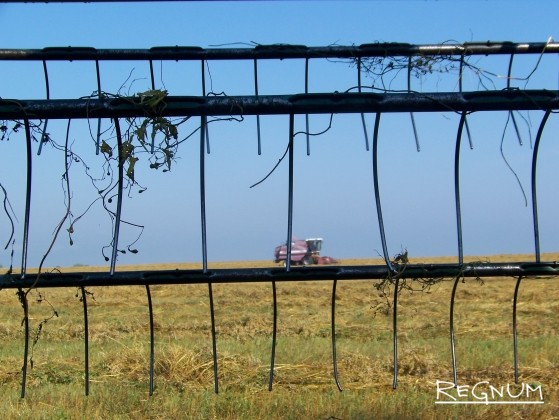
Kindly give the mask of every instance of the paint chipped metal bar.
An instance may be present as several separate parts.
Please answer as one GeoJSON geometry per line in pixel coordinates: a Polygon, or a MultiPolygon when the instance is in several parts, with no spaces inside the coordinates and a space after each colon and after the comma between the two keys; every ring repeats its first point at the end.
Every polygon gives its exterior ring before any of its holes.
{"type": "MultiPolygon", "coordinates": [[[[58,273],[42,273],[37,281],[37,274],[29,273],[22,279],[18,274],[8,274],[0,275],[0,288],[5,289],[27,288],[36,283],[37,288],[112,286],[180,284],[235,283],[321,281],[342,280],[353,281],[386,279],[390,273],[385,263],[380,265],[347,266],[293,267],[288,273],[283,267],[273,268],[219,269],[198,270],[118,271],[111,276],[104,272],[58,273]]],[[[529,281],[528,277],[559,277],[559,261],[549,261],[547,262],[512,262],[494,263],[486,262],[466,263],[461,266],[457,264],[408,264],[403,272],[399,272],[398,277],[410,279],[453,279],[458,275],[468,278],[507,277],[522,276],[529,281]]]]}
{"type": "Polygon", "coordinates": [[[0,49],[0,60],[15,60],[22,61],[45,60],[79,61],[84,60],[227,60],[331,58],[345,58],[352,59],[362,57],[453,56],[529,54],[550,54],[559,52],[559,42],[527,42],[523,43],[486,41],[488,42],[449,43],[439,44],[379,43],[362,44],[358,46],[312,46],[283,44],[267,45],[260,45],[250,48],[204,48],[196,46],[159,46],[146,49],[98,49],[91,47],[49,47],[41,49],[0,49]]]}
{"type": "MultiPolygon", "coordinates": [[[[461,112],[559,109],[559,90],[513,90],[511,91],[481,91],[458,93],[449,92],[409,93],[313,93],[309,94],[211,97],[187,96],[168,96],[160,108],[151,111],[162,117],[255,115],[324,114],[340,113],[413,112],[461,112]]],[[[0,99],[0,119],[65,119],[146,117],[146,110],[138,97],[104,98],[31,100],[0,99]]]]}

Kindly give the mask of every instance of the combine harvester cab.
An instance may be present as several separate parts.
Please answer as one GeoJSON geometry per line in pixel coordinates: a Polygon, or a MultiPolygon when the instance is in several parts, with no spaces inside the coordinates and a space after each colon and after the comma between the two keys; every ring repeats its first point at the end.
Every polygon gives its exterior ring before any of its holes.
{"type": "MultiPolygon", "coordinates": [[[[337,261],[330,257],[321,257],[320,253],[322,246],[323,238],[310,238],[303,240],[293,238],[291,246],[291,263],[305,266],[319,264],[326,264],[337,263],[337,261]]],[[[283,244],[275,248],[275,262],[286,264],[287,256],[287,245],[283,244]]]]}

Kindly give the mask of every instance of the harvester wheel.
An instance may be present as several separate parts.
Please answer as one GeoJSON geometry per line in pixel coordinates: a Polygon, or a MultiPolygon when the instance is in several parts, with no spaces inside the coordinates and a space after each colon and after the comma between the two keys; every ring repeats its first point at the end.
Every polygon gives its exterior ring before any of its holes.
{"type": "Polygon", "coordinates": [[[302,261],[302,263],[304,266],[311,265],[313,264],[313,260],[311,256],[305,256],[302,261]]]}

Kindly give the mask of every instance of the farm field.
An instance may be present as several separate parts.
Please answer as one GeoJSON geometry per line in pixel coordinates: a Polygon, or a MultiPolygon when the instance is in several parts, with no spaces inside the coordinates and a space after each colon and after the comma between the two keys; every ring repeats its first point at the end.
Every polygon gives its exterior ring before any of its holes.
{"type": "MultiPolygon", "coordinates": [[[[469,278],[458,285],[455,307],[456,350],[459,385],[473,385],[484,380],[496,387],[506,386],[518,393],[523,384],[541,388],[543,404],[437,405],[437,381],[453,381],[449,332],[449,308],[452,280],[442,281],[426,291],[401,291],[398,309],[398,338],[399,372],[397,389],[392,390],[392,312],[385,295],[370,281],[338,281],[336,303],[336,329],[339,378],[344,390],[338,392],[332,372],[330,309],[333,282],[277,283],[278,323],[274,388],[268,392],[272,326],[272,289],[269,283],[217,285],[213,285],[219,373],[219,394],[214,392],[208,285],[151,286],[155,327],[155,391],[151,398],[148,393],[149,339],[147,299],[144,287],[93,287],[89,289],[90,395],[84,397],[83,310],[77,289],[34,290],[29,296],[32,332],[56,310],[57,314],[45,324],[32,352],[33,367],[29,369],[25,399],[20,398],[23,346],[22,309],[13,290],[0,290],[0,410],[5,418],[117,418],[261,419],[474,418],[559,418],[559,283],[557,278],[524,279],[520,286],[518,308],[519,384],[514,387],[512,323],[513,278],[484,278],[482,282],[469,278]]],[[[119,267],[138,270],[200,268],[200,263],[119,267]]],[[[273,266],[269,261],[209,264],[209,268],[273,266]]],[[[530,256],[510,256],[472,257],[468,260],[513,261],[530,260],[530,256]]],[[[381,264],[381,260],[342,260],[342,264],[381,264]]],[[[454,262],[456,258],[412,260],[418,262],[454,262]]],[[[94,267],[69,267],[61,271],[94,271],[94,267]]],[[[559,254],[544,254],[542,260],[558,261],[559,254]]]]}

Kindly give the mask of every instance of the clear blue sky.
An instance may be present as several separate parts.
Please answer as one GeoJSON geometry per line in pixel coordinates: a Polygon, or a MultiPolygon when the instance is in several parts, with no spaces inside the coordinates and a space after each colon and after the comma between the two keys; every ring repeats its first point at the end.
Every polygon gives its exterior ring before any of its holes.
{"type": "MultiPolygon", "coordinates": [[[[555,1],[294,1],[176,2],[73,4],[0,4],[1,48],[39,48],[57,46],[89,46],[99,48],[146,48],[165,45],[213,46],[234,43],[284,43],[316,46],[390,42],[427,43],[481,41],[546,42],[550,36],[558,38],[559,4],[555,1]]],[[[243,123],[216,123],[210,127],[211,153],[207,158],[208,253],[210,261],[245,259],[271,260],[274,246],[285,240],[287,232],[287,161],[262,185],[249,189],[271,169],[285,150],[288,132],[287,116],[262,117],[262,156],[256,154],[256,118],[248,116],[243,123]]],[[[422,151],[417,154],[409,114],[384,115],[381,126],[380,177],[389,252],[393,255],[406,247],[412,256],[457,254],[452,181],[454,145],[458,120],[455,114],[416,115],[422,151]]],[[[366,151],[359,115],[337,115],[329,133],[312,139],[311,156],[306,156],[303,136],[296,137],[294,234],[300,237],[324,237],[323,254],[340,258],[376,256],[381,250],[372,181],[371,153],[366,151]]],[[[526,206],[513,174],[505,167],[499,150],[507,113],[493,113],[469,118],[475,149],[462,148],[464,253],[478,255],[533,252],[531,208],[526,206]]],[[[137,176],[148,191],[124,201],[124,219],[146,226],[135,255],[121,255],[118,263],[201,261],[198,186],[198,136],[185,144],[171,173],[140,171],[137,176]]],[[[35,171],[29,266],[36,266],[48,246],[52,232],[64,212],[60,180],[63,169],[63,156],[49,149],[34,159],[35,171]]],[[[542,251],[558,251],[557,192],[559,149],[557,141],[558,118],[553,114],[546,128],[539,171],[542,251]]],[[[46,265],[104,264],[99,248],[111,240],[110,222],[100,209],[93,209],[76,229],[73,247],[61,236],[46,265]]],[[[42,63],[0,62],[0,97],[5,98],[45,98],[42,63]]],[[[15,266],[19,264],[23,215],[24,151],[21,140],[1,144],[0,181],[6,186],[19,221],[15,266]]],[[[96,88],[94,63],[49,63],[51,98],[74,98],[90,95],[96,88]]],[[[304,62],[300,61],[261,61],[259,68],[259,94],[299,93],[304,90],[304,62]]],[[[166,88],[171,95],[200,95],[200,63],[156,63],[157,88],[166,88]]],[[[210,63],[213,90],[231,95],[254,93],[252,63],[210,63]]],[[[357,84],[356,70],[347,64],[311,61],[309,87],[312,92],[344,90],[357,84]]],[[[103,90],[115,93],[133,71],[127,87],[132,93],[149,89],[148,63],[101,63],[103,90]]],[[[520,148],[509,125],[503,147],[528,193],[531,156],[527,125],[522,123],[526,143],[520,148]]],[[[558,89],[559,57],[549,55],[544,58],[527,87],[558,89]]],[[[73,176],[75,215],[80,213],[95,194],[76,166],[73,176]]],[[[95,162],[86,123],[74,122],[70,135],[79,151],[95,162]]],[[[415,89],[457,91],[457,81],[454,76],[433,76],[415,89]]],[[[481,59],[480,65],[498,74],[506,74],[508,57],[481,59]]],[[[513,74],[525,77],[535,65],[538,57],[517,58],[513,74]]],[[[320,131],[328,126],[328,116],[311,116],[311,131],[320,131]]],[[[49,131],[63,141],[66,122],[52,122],[49,131]]],[[[123,227],[121,245],[135,240],[136,230],[123,227]]],[[[542,113],[528,113],[534,137],[542,113]]],[[[0,216],[0,239],[7,236],[8,222],[4,215],[0,216]]],[[[0,252],[0,265],[9,266],[9,250],[0,252]]],[[[393,88],[406,89],[405,77],[395,78],[393,88]]],[[[465,89],[477,89],[475,77],[465,80],[465,89]]],[[[304,117],[296,117],[296,131],[304,129],[304,117]]],[[[365,116],[371,134],[374,115],[365,116]]],[[[505,87],[506,81],[498,79],[497,88],[505,87]]]]}

